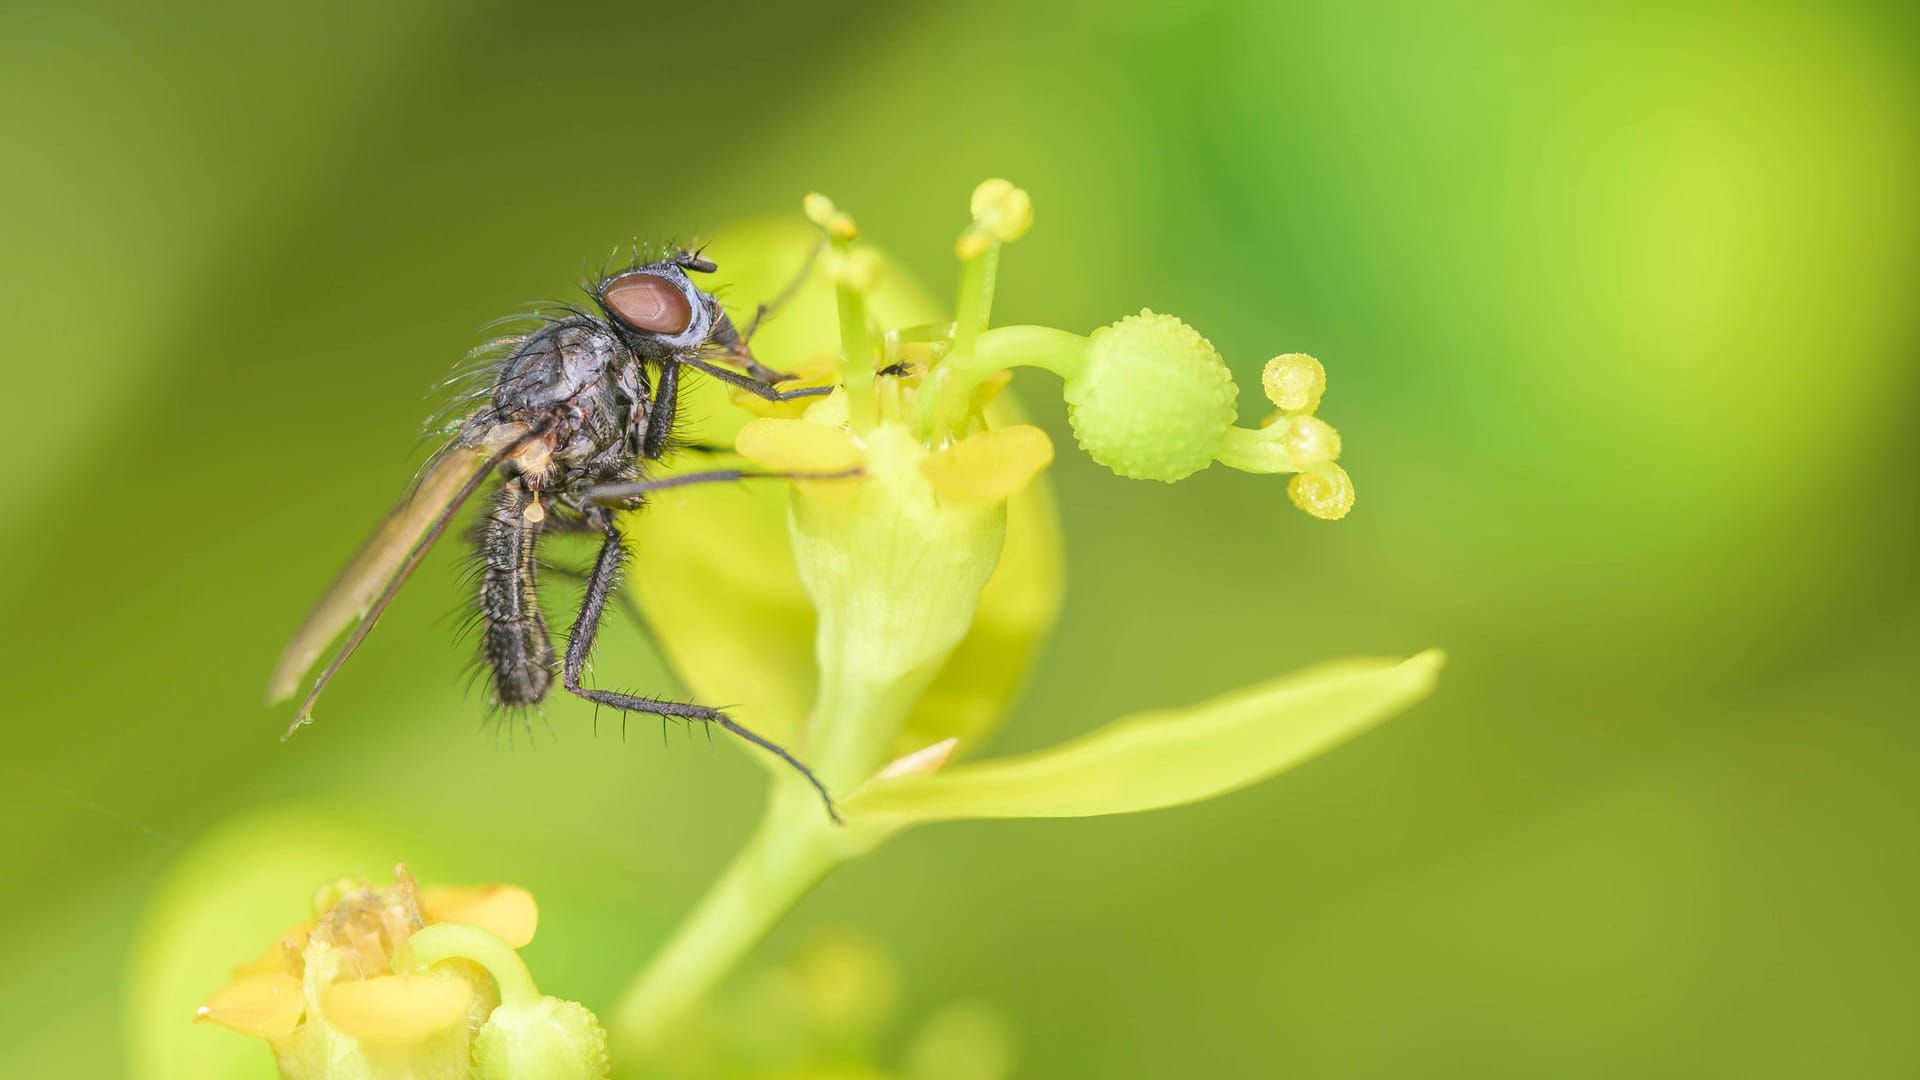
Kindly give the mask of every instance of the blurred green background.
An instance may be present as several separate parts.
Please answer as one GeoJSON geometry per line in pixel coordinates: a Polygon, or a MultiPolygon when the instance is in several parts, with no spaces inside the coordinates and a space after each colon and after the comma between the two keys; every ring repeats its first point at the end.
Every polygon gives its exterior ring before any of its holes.
{"type": "MultiPolygon", "coordinates": [[[[826,190],[902,265],[945,293],[967,192],[983,176],[1008,175],[1034,193],[1038,226],[1005,258],[997,319],[1087,329],[1146,306],[1179,313],[1213,338],[1249,388],[1268,355],[1300,349],[1324,359],[1359,507],[1337,526],[1295,512],[1278,484],[1216,470],[1174,487],[1122,481],[1070,451],[1057,464],[1070,582],[1061,628],[998,746],[1036,748],[1132,709],[1183,703],[1332,656],[1449,650],[1439,694],[1404,718],[1278,782],[1191,809],[1103,821],[959,825],[916,833],[827,882],[759,954],[775,959],[816,927],[858,927],[895,959],[907,1016],[959,998],[994,1002],[1014,1030],[1021,1076],[1893,1076],[1920,1073],[1914,982],[1920,810],[1918,586],[1920,22],[1907,4],[815,4],[790,9],[351,2],[319,8],[86,1],[0,9],[0,302],[7,310],[0,743],[0,1073],[115,1077],[161,1051],[129,1000],[179,999],[180,1049],[267,1066],[259,1045],[183,1024],[210,980],[302,913],[304,895],[197,915],[259,943],[164,982],[136,939],[165,882],[207,837],[268,836],[321,877],[407,857],[428,880],[515,880],[540,896],[545,924],[528,957],[545,988],[602,1006],[728,858],[757,813],[764,774],[733,749],[590,732],[589,709],[556,703],[536,750],[494,739],[461,686],[458,559],[435,558],[333,692],[321,724],[287,745],[258,694],[285,634],[406,479],[424,391],[496,315],[568,288],[625,236],[714,231],[826,190]]],[[[670,679],[624,628],[602,650],[637,687],[670,679]]],[[[1022,396],[1068,448],[1055,387],[1036,381],[1022,396]]]]}

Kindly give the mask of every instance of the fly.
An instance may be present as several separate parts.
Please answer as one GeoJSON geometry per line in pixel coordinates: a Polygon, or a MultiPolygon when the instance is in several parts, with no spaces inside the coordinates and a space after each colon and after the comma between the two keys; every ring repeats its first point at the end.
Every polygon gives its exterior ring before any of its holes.
{"type": "Polygon", "coordinates": [[[500,339],[474,352],[472,410],[461,416],[400,505],[385,519],[313,609],[282,653],[269,686],[270,703],[291,698],[326,646],[351,625],[353,630],[311,687],[287,733],[311,721],[314,704],[466,502],[491,485],[488,504],[473,534],[479,568],[480,652],[495,703],[506,708],[532,707],[547,699],[556,679],[567,693],[620,710],[715,724],[783,760],[817,789],[831,817],[840,820],[827,789],[807,766],[785,749],[709,707],[595,689],[580,682],[609,599],[618,587],[627,552],[616,514],[641,508],[649,493],[672,487],[755,478],[832,479],[858,472],[790,473],[719,469],[648,479],[644,466],[670,454],[683,372],[690,368],[774,402],[828,393],[830,387],[778,388],[788,378],[759,364],[747,346],[764,306],[743,338],[715,297],[697,287],[688,275],[718,269],[698,252],[679,251],[594,280],[587,288],[594,307],[553,314],[529,334],[500,339]],[[536,572],[540,542],[548,533],[583,533],[601,538],[576,621],[559,655],[538,603],[536,572]]]}

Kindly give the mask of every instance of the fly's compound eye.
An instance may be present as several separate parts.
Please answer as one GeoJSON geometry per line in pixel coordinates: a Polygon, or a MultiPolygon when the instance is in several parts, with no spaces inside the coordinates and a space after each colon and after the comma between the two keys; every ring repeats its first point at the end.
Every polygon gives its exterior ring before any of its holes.
{"type": "Polygon", "coordinates": [[[686,330],[692,321],[693,313],[689,300],[681,288],[668,279],[650,274],[634,274],[621,278],[606,288],[601,300],[610,312],[631,328],[669,335],[677,334],[686,330]]]}

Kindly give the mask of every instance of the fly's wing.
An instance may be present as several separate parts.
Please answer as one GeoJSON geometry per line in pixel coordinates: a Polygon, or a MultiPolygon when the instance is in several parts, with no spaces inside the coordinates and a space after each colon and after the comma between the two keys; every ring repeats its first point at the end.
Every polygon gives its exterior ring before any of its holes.
{"type": "Polygon", "coordinates": [[[536,433],[526,433],[497,448],[454,444],[433,459],[405,500],[381,524],[303,622],[282,653],[268,687],[268,702],[275,703],[291,697],[324,648],[344,630],[358,622],[359,626],[315,684],[287,734],[310,719],[312,705],[327,682],[368,633],[396,592],[444,531],[458,510],[499,464],[530,442],[536,433]]]}

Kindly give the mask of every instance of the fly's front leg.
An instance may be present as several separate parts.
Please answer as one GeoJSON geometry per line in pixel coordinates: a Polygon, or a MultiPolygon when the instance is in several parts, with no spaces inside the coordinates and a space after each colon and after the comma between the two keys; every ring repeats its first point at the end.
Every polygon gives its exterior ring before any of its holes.
{"type": "Polygon", "coordinates": [[[670,360],[662,364],[658,384],[653,388],[650,410],[639,456],[649,459],[659,459],[665,452],[674,429],[679,396],[678,391],[679,364],[670,360]]]}
{"type": "Polygon", "coordinates": [[[716,304],[713,330],[709,340],[726,351],[728,358],[737,360],[752,378],[770,385],[793,380],[795,376],[773,370],[760,363],[752,354],[748,342],[752,333],[768,309],[764,304],[758,310],[745,338],[738,332],[727,312],[716,304]]]}
{"type": "Polygon", "coordinates": [[[784,391],[768,382],[747,376],[707,362],[696,357],[688,357],[679,361],[725,383],[750,392],[767,400],[778,402],[831,394],[833,386],[813,386],[784,391]]]}
{"type": "Polygon", "coordinates": [[[717,309],[712,340],[739,358],[749,374],[765,383],[774,384],[793,380],[793,376],[773,371],[760,364],[751,354],[751,341],[765,318],[777,311],[792,299],[809,276],[826,243],[824,236],[816,242],[797,273],[772,300],[759,304],[744,334],[739,333],[724,309],[717,309]]]}
{"type": "Polygon", "coordinates": [[[841,821],[829,792],[811,770],[783,747],[739,725],[720,710],[694,704],[667,701],[586,687],[580,682],[609,598],[617,587],[620,571],[627,557],[623,537],[605,510],[597,515],[605,536],[600,553],[590,572],[579,615],[571,631],[562,668],[563,687],[581,698],[617,709],[715,724],[776,756],[802,775],[818,792],[831,819],[841,821]]]}

